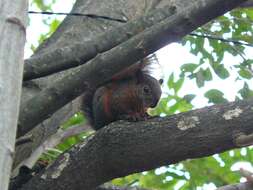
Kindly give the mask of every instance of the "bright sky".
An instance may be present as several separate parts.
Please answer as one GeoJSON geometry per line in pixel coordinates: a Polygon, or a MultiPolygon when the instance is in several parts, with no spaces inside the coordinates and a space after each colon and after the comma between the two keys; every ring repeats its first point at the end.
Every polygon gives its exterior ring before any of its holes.
{"type": "MultiPolygon", "coordinates": [[[[213,73],[214,80],[207,82],[205,86],[199,89],[196,85],[196,81],[186,80],[184,85],[180,91],[179,95],[192,94],[197,94],[196,98],[192,102],[196,108],[204,107],[208,104],[208,100],[204,97],[204,93],[208,90],[213,89],[217,89],[221,90],[229,101],[233,101],[238,90],[242,88],[244,83],[243,81],[236,81],[236,71],[232,70],[230,72],[230,77],[225,80],[220,79],[213,73]]],[[[175,72],[175,76],[179,76],[180,70],[180,66],[186,63],[198,63],[199,60],[197,56],[195,56],[189,52],[188,48],[177,43],[173,43],[161,49],[157,52],[158,58],[162,66],[166,77],[168,77],[171,72],[175,72]]],[[[241,57],[237,56],[235,57],[226,53],[223,62],[226,68],[229,68],[233,65],[237,65],[241,61],[241,57]]],[[[249,58],[253,56],[253,48],[247,48],[246,54],[249,58]]],[[[249,85],[252,89],[252,79],[249,85]]],[[[207,63],[204,65],[206,66],[209,64],[207,63]]]]}

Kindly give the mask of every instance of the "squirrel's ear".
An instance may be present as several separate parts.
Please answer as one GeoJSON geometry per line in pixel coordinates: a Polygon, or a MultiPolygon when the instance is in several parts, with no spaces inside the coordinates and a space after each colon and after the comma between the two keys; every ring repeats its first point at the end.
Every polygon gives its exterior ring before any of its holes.
{"type": "Polygon", "coordinates": [[[159,84],[162,85],[164,81],[163,79],[159,79],[159,84]]]}
{"type": "Polygon", "coordinates": [[[150,54],[150,55],[143,59],[143,62],[146,64],[143,64],[144,66],[142,70],[143,73],[151,76],[157,79],[158,81],[160,78],[164,78],[164,75],[162,66],[159,62],[158,58],[157,58],[156,54],[150,54]]]}

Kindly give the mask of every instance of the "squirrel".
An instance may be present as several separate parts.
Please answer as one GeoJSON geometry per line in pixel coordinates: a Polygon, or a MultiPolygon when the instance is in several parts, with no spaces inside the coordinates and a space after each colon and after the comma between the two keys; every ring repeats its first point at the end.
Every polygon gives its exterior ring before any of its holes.
{"type": "Polygon", "coordinates": [[[126,69],[114,75],[110,81],[102,86],[90,92],[83,97],[83,101],[82,110],[87,118],[93,129],[97,130],[114,121],[119,120],[127,120],[136,121],[146,119],[148,115],[146,113],[148,108],[154,108],[157,104],[161,96],[161,86],[162,80],[158,80],[150,75],[149,71],[146,71],[145,68],[154,63],[151,62],[152,58],[148,57],[143,60],[134,64],[126,69]]]}

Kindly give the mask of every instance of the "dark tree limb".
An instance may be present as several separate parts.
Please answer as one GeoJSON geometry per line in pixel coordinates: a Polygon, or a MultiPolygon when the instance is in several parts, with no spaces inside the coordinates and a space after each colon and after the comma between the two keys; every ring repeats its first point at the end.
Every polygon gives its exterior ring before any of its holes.
{"type": "Polygon", "coordinates": [[[73,189],[71,190],[88,189],[92,189],[99,185],[114,178],[128,175],[137,172],[153,169],[163,165],[173,164],[189,158],[198,158],[211,155],[235,148],[243,146],[243,144],[237,144],[237,140],[243,135],[251,135],[253,132],[253,121],[252,117],[253,111],[253,100],[250,100],[213,106],[200,109],[162,118],[154,118],[148,121],[138,122],[125,122],[121,121],[113,123],[97,132],[93,137],[86,142],[74,147],[69,151],[65,153],[52,165],[44,172],[36,176],[23,187],[22,190],[41,190],[43,189],[54,190],[73,189]]]}
{"type": "Polygon", "coordinates": [[[245,182],[247,183],[240,183],[231,185],[227,185],[222,187],[217,188],[216,190],[252,190],[253,188],[253,184],[249,182],[245,182]]]}
{"type": "Polygon", "coordinates": [[[143,31],[147,28],[164,19],[172,15],[175,9],[176,5],[169,5],[151,12],[147,15],[143,17],[138,18],[137,20],[131,21],[124,25],[112,29],[108,31],[103,34],[97,36],[97,38],[81,43],[75,44],[67,48],[65,47],[59,48],[39,56],[32,57],[26,60],[25,61],[24,76],[24,80],[29,80],[45,76],[80,65],[84,63],[98,55],[129,39],[135,35],[143,31]]]}
{"type": "Polygon", "coordinates": [[[245,8],[252,8],[253,6],[253,0],[250,0],[246,1],[246,2],[241,4],[240,7],[245,8]]]}
{"type": "Polygon", "coordinates": [[[199,0],[189,6],[180,8],[174,15],[164,20],[109,51],[96,57],[88,63],[74,69],[71,73],[44,90],[35,97],[30,99],[23,105],[21,107],[18,132],[17,136],[22,136],[44,120],[48,118],[57,110],[78,96],[86,90],[100,85],[109,80],[111,76],[116,73],[157,50],[167,44],[173,42],[177,41],[190,32],[203,24],[237,6],[246,0],[206,0],[203,4],[203,0],[199,0]]]}
{"type": "MultiPolygon", "coordinates": [[[[222,187],[217,188],[216,190],[252,190],[253,188],[253,184],[249,182],[245,182],[247,183],[240,183],[231,185],[227,185],[222,187]]],[[[111,186],[99,186],[99,187],[95,189],[98,190],[152,190],[150,189],[145,189],[138,187],[129,187],[125,186],[127,187],[111,186]]]]}
{"type": "Polygon", "coordinates": [[[123,186],[123,187],[111,185],[102,185],[98,187],[94,190],[152,190],[150,189],[146,189],[138,187],[123,186]]]}

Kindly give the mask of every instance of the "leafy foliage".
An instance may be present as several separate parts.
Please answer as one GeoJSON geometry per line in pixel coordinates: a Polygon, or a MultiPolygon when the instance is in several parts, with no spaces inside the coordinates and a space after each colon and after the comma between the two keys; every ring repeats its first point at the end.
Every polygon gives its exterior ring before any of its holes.
{"type": "Polygon", "coordinates": [[[35,4],[39,9],[43,11],[52,10],[51,6],[52,8],[52,5],[57,1],[55,0],[50,1],[52,2],[46,1],[46,2],[43,0],[34,0],[30,3],[33,4],[35,4]]]}
{"type": "MultiPolygon", "coordinates": [[[[90,132],[84,132],[84,133],[71,137],[68,138],[55,147],[55,148],[48,151],[43,154],[40,159],[49,163],[50,163],[56,159],[61,153],[69,149],[74,145],[79,143],[83,141],[83,139],[84,139],[90,135],[90,132]]],[[[85,123],[86,121],[86,120],[82,113],[77,113],[62,125],[61,127],[63,130],[78,124],[85,123]]]]}
{"type": "MultiPolygon", "coordinates": [[[[41,21],[41,28],[48,28],[48,31],[46,32],[41,33],[38,40],[38,43],[34,44],[32,43],[30,46],[31,50],[34,52],[39,44],[40,44],[52,34],[57,28],[61,22],[62,19],[58,19],[56,16],[55,18],[51,16],[42,16],[41,21]]],[[[46,0],[48,1],[42,0],[34,0],[30,2],[30,9],[34,10],[45,11],[53,11],[52,7],[56,2],[56,0],[46,0]]],[[[35,15],[29,15],[30,22],[31,22],[31,18],[35,15]]]]}
{"type": "Polygon", "coordinates": [[[224,95],[221,91],[214,89],[212,89],[210,90],[205,93],[205,97],[209,99],[209,103],[219,104],[220,103],[225,103],[228,101],[223,97],[224,95]]]}

